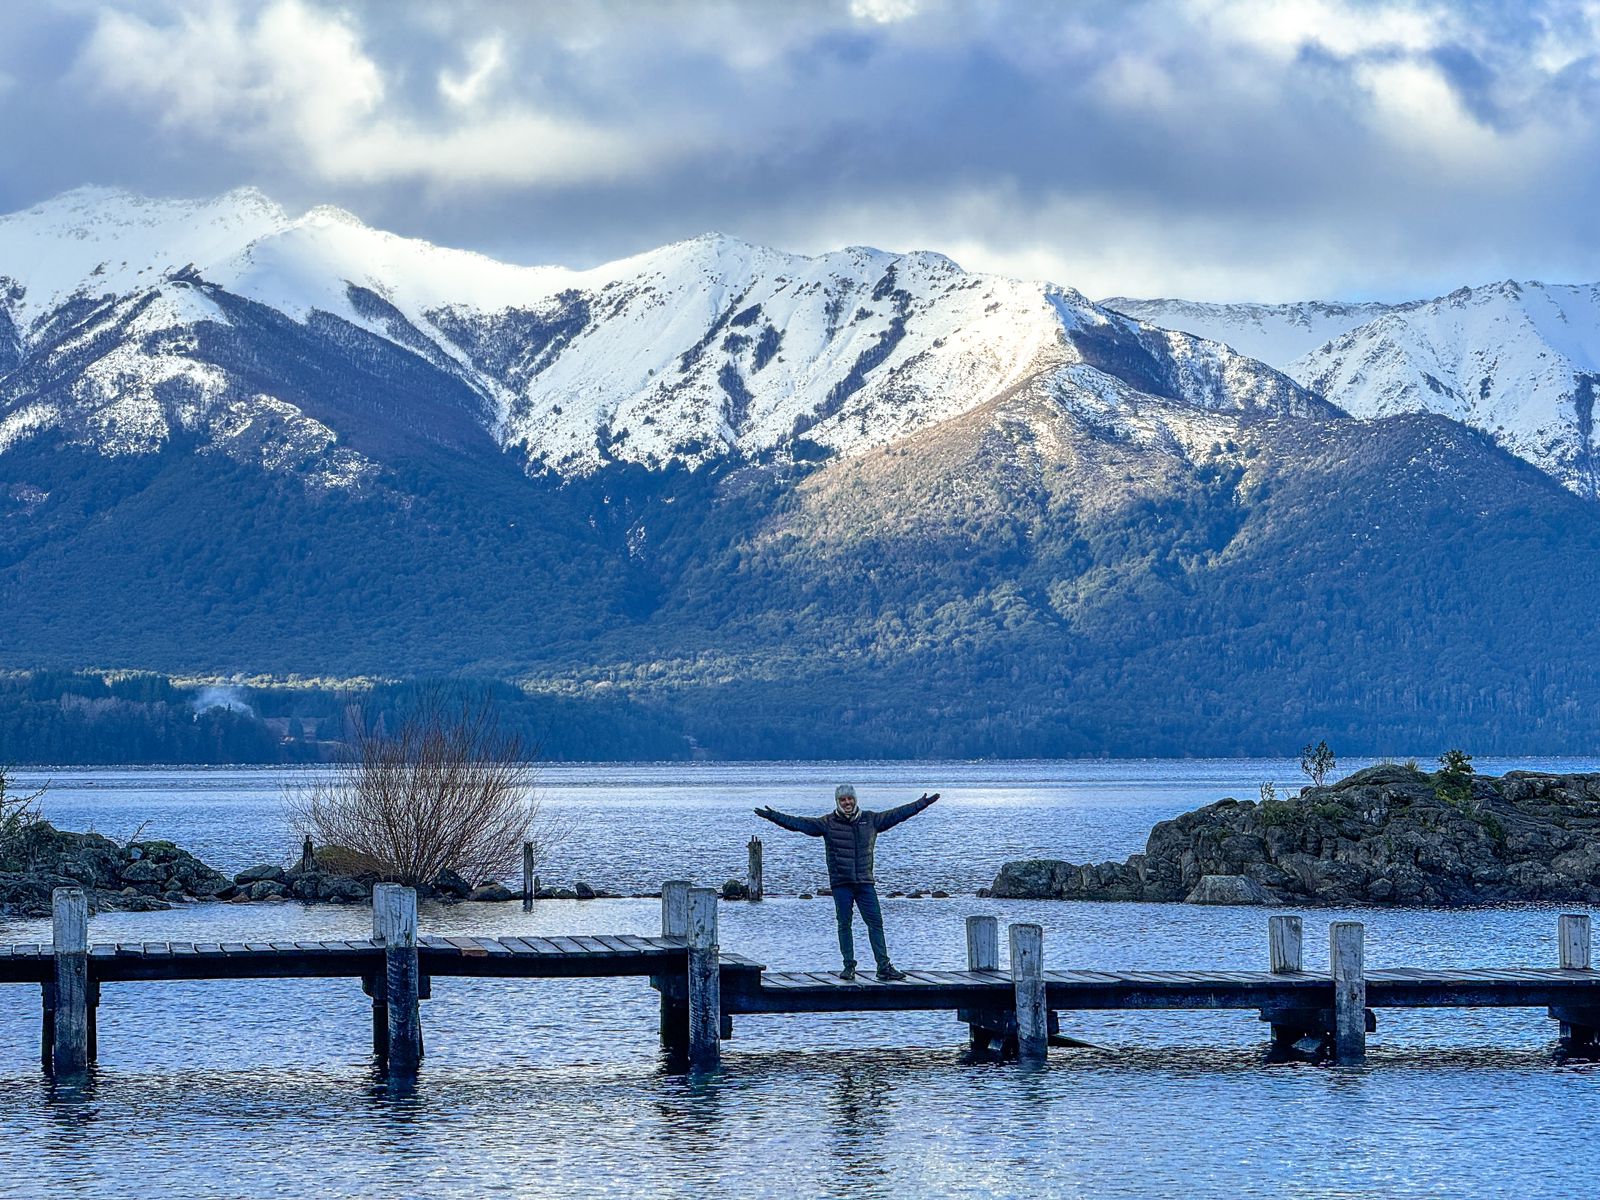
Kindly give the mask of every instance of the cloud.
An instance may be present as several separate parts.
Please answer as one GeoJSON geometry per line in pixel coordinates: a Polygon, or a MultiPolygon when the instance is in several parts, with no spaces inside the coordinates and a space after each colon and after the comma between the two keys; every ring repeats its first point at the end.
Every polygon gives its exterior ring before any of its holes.
{"type": "Polygon", "coordinates": [[[439,71],[438,92],[455,116],[421,113],[394,94],[389,73],[368,52],[353,17],[295,0],[276,0],[262,8],[231,3],[172,6],[162,22],[114,9],[103,14],[78,60],[78,75],[105,96],[142,108],[169,131],[185,136],[234,144],[303,165],[316,177],[335,183],[422,180],[462,187],[484,184],[544,185],[613,178],[649,168],[656,155],[632,133],[517,101],[487,112],[479,103],[505,63],[499,40],[486,38],[471,47],[467,72],[439,71]]]}
{"type": "Polygon", "coordinates": [[[86,180],[190,195],[253,182],[288,203],[336,202],[387,228],[529,261],[591,263],[713,228],[806,251],[852,242],[946,250],[970,266],[1049,275],[1089,291],[1187,293],[1205,298],[1422,293],[1507,274],[1600,278],[1600,239],[1590,217],[1600,199],[1600,5],[1590,0],[1480,0],[1472,5],[1406,0],[819,0],[793,6],[724,0],[596,0],[580,5],[517,5],[495,0],[357,6],[331,0],[58,0],[52,5],[0,6],[0,71],[19,83],[0,94],[0,199],[15,207],[86,180]]]}
{"type": "Polygon", "coordinates": [[[478,42],[470,51],[468,68],[459,74],[446,68],[439,73],[439,91],[450,103],[458,107],[470,107],[482,101],[496,78],[506,66],[504,45],[502,39],[491,37],[478,42]]]}

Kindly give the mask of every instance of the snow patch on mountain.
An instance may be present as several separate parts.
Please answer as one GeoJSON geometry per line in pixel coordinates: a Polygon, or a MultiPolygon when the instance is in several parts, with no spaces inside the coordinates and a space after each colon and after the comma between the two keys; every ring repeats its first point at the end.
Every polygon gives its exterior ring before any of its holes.
{"type": "Polygon", "coordinates": [[[102,189],[82,189],[0,221],[0,298],[16,336],[20,365],[0,377],[0,408],[15,439],[51,426],[109,453],[149,452],[178,429],[247,445],[267,469],[316,469],[322,478],[359,477],[364,469],[329,459],[342,434],[324,419],[297,421],[280,408],[289,401],[262,389],[238,340],[258,336],[250,316],[219,359],[217,331],[234,326],[240,298],[310,330],[320,347],[319,378],[351,375],[341,387],[382,387],[354,329],[401,349],[479,398],[487,431],[538,469],[581,474],[618,461],[655,467],[788,452],[855,454],[951,418],[1043,371],[1081,363],[1123,382],[1118,395],[1153,394],[1203,408],[1307,414],[1318,404],[1286,378],[1214,342],[1155,328],[1097,307],[1071,288],[970,274],[939,253],[894,254],[863,246],[806,258],[712,233],[588,270],[516,266],[368,228],[349,213],[323,206],[296,218],[250,189],[207,201],[154,201],[102,189]]]}
{"type": "Polygon", "coordinates": [[[1282,369],[1333,339],[1375,318],[1413,306],[1378,303],[1339,303],[1314,301],[1273,305],[1249,303],[1210,303],[1171,299],[1144,300],[1126,297],[1113,297],[1099,302],[1105,307],[1162,327],[1182,331],[1226,344],[1242,354],[1282,369]]]}
{"type": "Polygon", "coordinates": [[[1507,282],[1459,290],[1435,299],[1394,305],[1210,305],[1176,301],[1107,300],[1110,307],[1225,342],[1273,365],[1357,417],[1380,417],[1411,412],[1435,412],[1486,432],[1507,450],[1540,467],[1579,495],[1600,497],[1594,405],[1600,381],[1600,286],[1507,282]]]}

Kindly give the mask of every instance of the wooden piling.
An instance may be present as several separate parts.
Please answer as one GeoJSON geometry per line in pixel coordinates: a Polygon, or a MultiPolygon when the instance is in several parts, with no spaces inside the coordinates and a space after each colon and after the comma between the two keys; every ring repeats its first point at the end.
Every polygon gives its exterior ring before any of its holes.
{"type": "Polygon", "coordinates": [[[1011,969],[1015,993],[1018,1059],[1023,1062],[1042,1063],[1046,1059],[1049,1033],[1045,982],[1043,976],[1043,931],[1040,925],[1023,923],[1009,925],[1011,969]]]}
{"type": "Polygon", "coordinates": [[[999,971],[998,917],[987,915],[971,915],[965,921],[968,971],[999,971]]]}
{"type": "Polygon", "coordinates": [[[688,937],[690,903],[689,894],[692,887],[691,882],[683,880],[669,880],[663,884],[661,896],[662,912],[662,936],[669,938],[684,938],[688,937]]]}
{"type": "Polygon", "coordinates": [[[522,898],[524,911],[531,911],[537,890],[535,871],[536,860],[533,841],[524,841],[522,848],[522,898]]]}
{"type": "Polygon", "coordinates": [[[54,1015],[52,1045],[52,1070],[57,1081],[75,1081],[86,1075],[89,1059],[88,898],[82,887],[55,888],[52,897],[54,967],[54,1015]]]}
{"type": "Polygon", "coordinates": [[[54,1067],[55,1009],[55,983],[53,979],[40,983],[42,1014],[40,1035],[40,1060],[41,1070],[47,1075],[53,1074],[54,1067]]]}
{"type": "Polygon", "coordinates": [[[1590,916],[1579,914],[1565,914],[1558,918],[1559,965],[1561,969],[1588,970],[1591,965],[1590,916]]]}
{"type": "Polygon", "coordinates": [[[717,892],[710,888],[690,888],[688,894],[688,1064],[691,1073],[701,1074],[715,1071],[720,1065],[720,1039],[722,1031],[720,984],[720,954],[717,923],[717,892]]]}
{"type": "MultiPolygon", "coordinates": [[[[1309,1059],[1321,1056],[1331,1021],[1331,1010],[1300,1006],[1263,1008],[1262,1020],[1270,1022],[1273,1047],[1276,1053],[1309,1059]]],[[[1294,915],[1276,915],[1268,919],[1269,969],[1272,974],[1295,974],[1303,971],[1303,919],[1294,915]]]]}
{"type": "MultiPolygon", "coordinates": [[[[363,978],[363,989],[371,1000],[372,1040],[373,1053],[381,1059],[387,1057],[388,1048],[387,987],[386,962],[384,968],[363,978]]],[[[383,898],[388,891],[398,885],[390,883],[375,883],[372,889],[372,940],[382,946],[387,943],[389,910],[383,898]]]]}
{"type": "Polygon", "coordinates": [[[748,844],[747,900],[757,903],[763,899],[763,846],[759,837],[752,836],[748,844]]]}
{"type": "MultiPolygon", "coordinates": [[[[1014,1032],[1014,1017],[1013,1012],[989,1009],[969,1008],[957,1010],[957,1018],[968,1025],[971,1049],[974,1053],[988,1056],[998,1039],[1003,1053],[1014,1032]]],[[[999,946],[998,919],[991,915],[974,915],[966,917],[965,926],[968,970],[997,972],[999,968],[999,946]]]]}
{"type": "Polygon", "coordinates": [[[1334,988],[1333,1059],[1340,1064],[1355,1064],[1364,1061],[1366,1032],[1366,985],[1364,971],[1364,925],[1359,922],[1343,921],[1330,924],[1330,965],[1334,988]]]}
{"type": "MultiPolygon", "coordinates": [[[[657,976],[652,980],[659,992],[659,1028],[661,1045],[674,1057],[687,1056],[689,1018],[687,976],[657,976]]],[[[661,894],[662,921],[661,933],[664,938],[687,938],[688,932],[690,882],[685,880],[670,880],[663,884],[661,894]]]]}
{"type": "Polygon", "coordinates": [[[1275,974],[1300,973],[1303,969],[1303,919],[1294,915],[1276,915],[1269,918],[1269,970],[1275,974]]]}
{"type": "Polygon", "coordinates": [[[414,1074],[422,1056],[419,992],[420,983],[417,944],[417,897],[414,889],[391,884],[374,887],[375,932],[380,931],[385,950],[385,1005],[387,1013],[387,1035],[386,1058],[391,1077],[414,1074]]]}
{"type": "MultiPolygon", "coordinates": [[[[1562,1005],[1549,1008],[1550,1015],[1558,1020],[1560,1041],[1568,1051],[1592,1056],[1600,1042],[1600,1007],[1583,1007],[1562,1005]]],[[[1582,914],[1563,914],[1558,919],[1558,963],[1561,970],[1589,970],[1591,965],[1590,918],[1582,914]]]]}

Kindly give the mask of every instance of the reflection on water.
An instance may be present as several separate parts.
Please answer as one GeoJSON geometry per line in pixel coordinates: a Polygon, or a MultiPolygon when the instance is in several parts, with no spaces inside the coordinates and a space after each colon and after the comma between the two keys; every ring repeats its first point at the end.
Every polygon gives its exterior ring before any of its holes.
{"type": "MultiPolygon", "coordinates": [[[[740,1017],[719,1080],[691,1083],[661,1070],[654,995],[642,980],[512,981],[441,979],[422,1009],[429,1053],[414,1091],[393,1095],[370,1059],[369,1005],[356,980],[111,985],[105,988],[97,1076],[79,1098],[56,1098],[37,1072],[38,989],[0,988],[0,1194],[63,1196],[587,1195],[978,1196],[1566,1196],[1585,1193],[1600,1125],[1600,1066],[1557,1061],[1554,1023],[1541,1011],[1383,1012],[1364,1069],[1265,1064],[1265,1030],[1253,1013],[1064,1013],[1062,1028],[1099,1048],[1056,1052],[1042,1074],[964,1060],[964,1030],[949,1013],[740,1017]]],[[[964,963],[962,918],[979,910],[1043,924],[1050,965],[1197,968],[1264,963],[1266,914],[1262,910],[978,901],[970,892],[1017,850],[1118,858],[1138,847],[1151,821],[1272,776],[1288,785],[1291,763],[815,765],[588,768],[546,772],[546,802],[579,820],[552,873],[641,888],[678,872],[714,881],[740,872],[756,804],[820,811],[836,777],[856,781],[867,803],[888,804],[933,786],[947,799],[881,842],[884,874],[903,885],[948,886],[952,899],[885,902],[896,961],[938,968],[964,963]]],[[[50,805],[60,822],[129,830],[141,820],[232,868],[293,849],[278,820],[275,772],[59,772],[50,805]]],[[[1325,922],[1349,916],[1367,921],[1370,965],[1552,963],[1556,912],[1534,906],[1469,912],[1349,910],[1307,913],[1307,960],[1326,965],[1325,922]]],[[[204,905],[158,914],[109,914],[93,919],[94,940],[301,940],[365,935],[367,909],[204,905]]],[[[423,907],[423,929],[439,933],[655,932],[660,917],[654,900],[423,907]]],[[[836,965],[830,905],[791,897],[720,907],[723,945],[781,968],[822,969],[836,965]]],[[[769,887],[794,892],[821,874],[817,843],[766,829],[769,887]]],[[[47,940],[44,922],[0,921],[0,941],[47,940]]]]}

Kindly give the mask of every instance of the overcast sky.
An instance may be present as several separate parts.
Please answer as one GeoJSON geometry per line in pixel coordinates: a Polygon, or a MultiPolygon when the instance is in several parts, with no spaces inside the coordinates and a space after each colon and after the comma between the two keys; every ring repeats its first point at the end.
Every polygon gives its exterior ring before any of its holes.
{"type": "Polygon", "coordinates": [[[293,209],[334,202],[381,227],[518,261],[587,265],[714,229],[805,253],[852,244],[945,251],[967,267],[1054,279],[1090,293],[1215,299],[1406,298],[1505,277],[1600,281],[1600,0],[1438,4],[1333,0],[832,0],[734,3],[625,0],[335,3],[328,0],[10,0],[0,5],[0,211],[12,211],[83,183],[118,185],[156,195],[204,195],[251,183],[293,209]]]}

